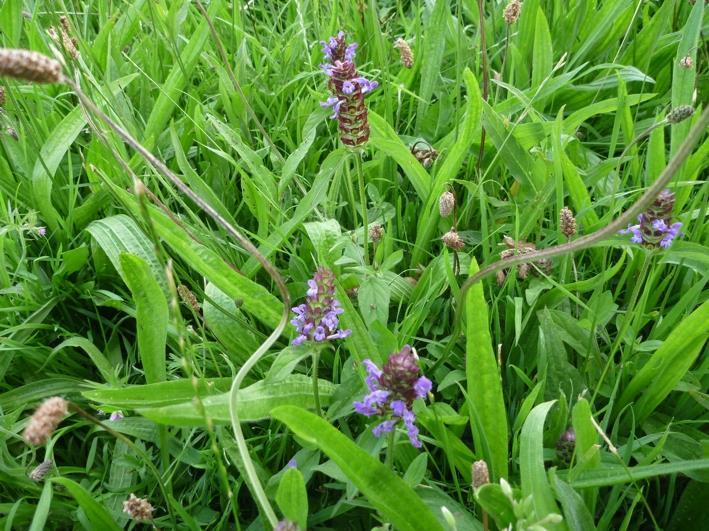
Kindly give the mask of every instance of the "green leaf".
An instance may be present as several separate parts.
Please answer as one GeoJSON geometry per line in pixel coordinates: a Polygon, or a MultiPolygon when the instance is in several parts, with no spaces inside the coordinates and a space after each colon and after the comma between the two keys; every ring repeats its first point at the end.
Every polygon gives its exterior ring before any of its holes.
{"type": "Polygon", "coordinates": [[[531,88],[539,87],[546,77],[551,73],[553,65],[553,54],[551,37],[547,20],[541,8],[537,8],[536,25],[534,36],[532,72],[532,81],[531,88]]]}
{"type": "Polygon", "coordinates": [[[492,517],[499,528],[503,529],[516,522],[516,519],[512,503],[504,493],[498,483],[487,483],[475,491],[475,499],[488,514],[492,517]]]}
{"type": "Polygon", "coordinates": [[[43,531],[48,517],[51,506],[53,490],[52,489],[52,481],[47,481],[44,485],[40,498],[36,507],[35,511],[29,531],[43,531]]]}
{"type": "Polygon", "coordinates": [[[437,0],[425,31],[425,42],[423,47],[424,55],[422,62],[421,80],[419,92],[419,101],[416,114],[417,118],[416,128],[420,130],[431,101],[435,85],[440,75],[442,61],[445,49],[445,34],[450,13],[448,0],[437,0]]]}
{"type": "MultiPolygon", "coordinates": [[[[544,425],[547,414],[556,401],[549,401],[538,405],[531,411],[522,428],[520,438],[520,469],[522,493],[523,497],[532,496],[537,517],[541,518],[551,513],[560,513],[555,501],[554,496],[547,478],[543,454],[544,449],[543,445],[544,425]]],[[[565,529],[564,523],[552,526],[552,529],[565,529]]]]}
{"type": "MultiPolygon", "coordinates": [[[[190,401],[195,394],[195,385],[191,379],[180,379],[144,385],[131,385],[121,388],[103,387],[82,392],[83,396],[89,400],[102,405],[108,405],[120,409],[131,409],[151,407],[159,407],[190,401]]],[[[199,379],[197,383],[197,390],[204,396],[227,392],[231,385],[232,378],[214,378],[212,379],[199,379]]]]}
{"type": "Polygon", "coordinates": [[[562,506],[563,510],[564,521],[571,531],[594,531],[596,528],[591,514],[584,503],[584,501],[578,493],[566,483],[557,477],[554,468],[548,472],[549,474],[553,488],[562,506]]]}
{"type": "MultiPolygon", "coordinates": [[[[472,401],[490,453],[485,460],[490,464],[494,479],[508,476],[508,428],[501,376],[493,348],[492,340],[489,329],[489,320],[487,304],[484,296],[482,283],[475,283],[467,292],[465,304],[466,328],[466,371],[468,399],[472,401]]],[[[469,275],[474,275],[479,269],[474,257],[471,261],[469,275]]]]}
{"type": "Polygon", "coordinates": [[[669,394],[692,366],[697,357],[701,353],[709,334],[709,302],[708,300],[680,322],[642,368],[632,379],[622,394],[618,406],[619,410],[632,402],[637,423],[642,423],[669,394]]]}
{"type": "Polygon", "coordinates": [[[371,131],[370,143],[374,148],[393,158],[402,169],[421,200],[425,202],[429,195],[431,186],[431,177],[423,166],[413,155],[408,147],[404,144],[391,126],[380,116],[372,111],[369,111],[369,120],[371,131]]]}
{"type": "Polygon", "coordinates": [[[304,479],[302,473],[296,468],[288,468],[281,478],[276,495],[276,501],[285,518],[293,522],[297,523],[300,529],[307,529],[308,503],[307,493],[304,479]]]}
{"type": "Polygon", "coordinates": [[[120,531],[121,529],[111,517],[107,510],[95,499],[96,495],[91,493],[77,483],[67,478],[52,478],[51,482],[65,487],[78,503],[83,510],[89,522],[95,529],[99,529],[107,531],[120,531]]]}
{"type": "Polygon", "coordinates": [[[338,465],[341,470],[354,485],[364,494],[385,520],[401,531],[426,529],[428,531],[443,530],[442,526],[423,502],[406,483],[378,460],[373,457],[323,419],[313,414],[294,406],[283,406],[272,410],[272,416],[285,424],[301,439],[316,446],[338,465]]]}
{"type": "MultiPolygon", "coordinates": [[[[311,379],[303,375],[292,375],[283,380],[266,382],[260,381],[239,391],[238,399],[239,419],[243,422],[251,422],[268,418],[273,408],[288,404],[308,408],[314,408],[313,388],[311,379]]],[[[158,423],[179,426],[204,426],[204,418],[199,412],[192,400],[182,403],[155,408],[138,408],[138,413],[158,423]]],[[[206,413],[216,424],[229,424],[231,420],[229,413],[229,392],[208,396],[202,399],[206,413]]],[[[336,388],[331,382],[320,379],[319,390],[321,405],[325,408],[330,402],[336,388]]]]}
{"type": "MultiPolygon", "coordinates": [[[[569,482],[574,489],[589,488],[594,488],[629,483],[664,475],[684,473],[694,471],[709,470],[709,459],[700,459],[696,460],[683,460],[667,463],[629,467],[619,466],[605,466],[601,468],[583,471],[579,476],[569,482]]],[[[559,476],[563,479],[568,474],[558,471],[559,476]]]]}
{"type": "Polygon", "coordinates": [[[83,349],[99,371],[106,382],[113,385],[117,383],[113,367],[105,356],[92,342],[85,338],[81,337],[73,337],[62,342],[52,350],[50,357],[67,347],[75,347],[83,349]]]}
{"type": "Polygon", "coordinates": [[[132,293],[136,306],[137,335],[139,354],[144,370],[147,383],[154,383],[166,380],[166,343],[169,314],[167,301],[160,286],[153,276],[148,263],[138,256],[127,253],[120,253],[120,263],[125,277],[125,281],[132,293]]]}
{"type": "Polygon", "coordinates": [[[362,281],[358,290],[357,296],[360,310],[364,319],[365,324],[371,327],[376,320],[383,325],[387,325],[389,314],[390,289],[383,279],[373,276],[369,276],[362,281]]]}
{"type": "Polygon", "coordinates": [[[120,253],[127,252],[140,257],[149,264],[152,272],[159,280],[163,289],[167,294],[167,285],[162,268],[155,254],[154,247],[152,243],[133,219],[123,214],[120,214],[92,222],[86,229],[105,253],[123,280],[126,280],[120,261],[120,253]]]}
{"type": "Polygon", "coordinates": [[[53,178],[63,158],[86,124],[85,115],[81,107],[76,107],[68,114],[64,118],[49,135],[47,140],[41,148],[32,173],[32,192],[36,207],[52,231],[61,231],[63,223],[60,215],[55,208],[52,201],[53,178]]]}

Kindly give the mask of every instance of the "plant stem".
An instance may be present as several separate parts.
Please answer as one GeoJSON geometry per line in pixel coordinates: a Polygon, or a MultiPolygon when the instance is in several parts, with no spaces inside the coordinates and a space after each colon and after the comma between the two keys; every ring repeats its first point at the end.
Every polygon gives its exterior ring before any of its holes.
{"type": "Polygon", "coordinates": [[[313,346],[312,363],[312,379],[314,402],[316,412],[320,417],[324,416],[322,414],[320,399],[319,394],[319,381],[318,377],[319,361],[320,348],[319,345],[313,346]]]}
{"type": "MultiPolygon", "coordinates": [[[[482,69],[483,75],[482,96],[485,101],[488,101],[489,89],[489,72],[487,56],[486,39],[486,35],[484,25],[484,0],[478,0],[478,5],[480,32],[480,45],[482,57],[482,69]]],[[[480,167],[484,152],[484,148],[486,136],[486,132],[484,127],[481,127],[481,139],[476,171],[479,176],[480,172],[480,167]]]]}
{"type": "Polygon", "coordinates": [[[275,527],[278,520],[261,484],[251,457],[241,427],[237,409],[238,403],[238,391],[246,376],[281,335],[288,322],[288,309],[290,305],[290,297],[284,279],[272,263],[237,229],[226,220],[209,204],[198,195],[162,162],[129,133],[100,110],[72,79],[64,77],[63,82],[70,86],[85,108],[107,125],[111,129],[125,142],[135,150],[157,171],[166,178],[178,189],[193,201],[208,215],[252,255],[256,258],[271,277],[278,288],[284,304],[281,319],[273,331],[242,366],[232,382],[229,405],[231,422],[240,456],[242,460],[250,489],[271,526],[275,527]]]}
{"type": "Polygon", "coordinates": [[[393,458],[396,436],[396,427],[388,434],[388,442],[386,451],[385,464],[389,469],[393,471],[393,458]]]}
{"type": "Polygon", "coordinates": [[[355,166],[357,175],[361,207],[361,213],[363,225],[363,234],[364,256],[365,265],[369,264],[368,234],[369,230],[368,225],[368,217],[366,195],[364,175],[360,153],[355,153],[355,166]]]}

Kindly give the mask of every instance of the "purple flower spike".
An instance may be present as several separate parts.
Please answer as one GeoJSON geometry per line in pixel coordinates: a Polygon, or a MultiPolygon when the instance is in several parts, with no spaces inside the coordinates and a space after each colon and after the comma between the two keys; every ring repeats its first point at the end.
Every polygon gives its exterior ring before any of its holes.
{"type": "Polygon", "coordinates": [[[309,280],[305,303],[292,308],[295,318],[291,320],[291,324],[296,327],[298,334],[292,342],[293,345],[299,345],[307,341],[321,342],[344,338],[350,334],[351,330],[339,330],[339,315],[344,312],[340,303],[335,297],[334,273],[327,268],[319,268],[313,278],[309,280]]]}
{"type": "Polygon", "coordinates": [[[356,412],[368,417],[377,415],[385,419],[373,429],[373,434],[377,437],[384,433],[392,431],[397,424],[401,422],[406,429],[411,443],[415,448],[420,448],[422,444],[418,437],[419,431],[415,423],[416,417],[411,408],[414,400],[419,399],[425,399],[432,388],[432,382],[424,376],[419,376],[420,370],[418,358],[412,348],[407,345],[399,352],[391,354],[382,369],[368,359],[362,360],[367,372],[366,384],[370,392],[361,402],[357,401],[353,403],[356,412]]]}
{"type": "Polygon", "coordinates": [[[674,194],[668,190],[663,190],[657,197],[654,203],[643,213],[638,216],[638,223],[618,232],[622,234],[632,234],[630,241],[651,248],[668,248],[676,237],[680,235],[680,230],[683,224],[679,222],[671,223],[672,213],[675,200],[674,194]]]}

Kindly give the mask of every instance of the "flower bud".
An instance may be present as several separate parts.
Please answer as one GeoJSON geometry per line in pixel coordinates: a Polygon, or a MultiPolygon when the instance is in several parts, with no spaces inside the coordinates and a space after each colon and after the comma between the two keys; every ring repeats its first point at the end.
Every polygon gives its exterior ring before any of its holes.
{"type": "Polygon", "coordinates": [[[688,55],[681,58],[679,63],[682,68],[685,69],[690,69],[692,68],[694,64],[693,60],[691,56],[688,55]]]}
{"type": "Polygon", "coordinates": [[[404,39],[400,38],[395,42],[394,47],[398,49],[400,54],[400,59],[405,68],[412,68],[414,61],[413,53],[408,43],[404,39]]]}
{"type": "Polygon", "coordinates": [[[576,437],[574,428],[568,428],[561,436],[557,442],[556,449],[557,456],[562,464],[567,466],[570,464],[575,448],[576,437]]]}
{"type": "Polygon", "coordinates": [[[370,227],[369,231],[369,235],[372,242],[376,243],[380,241],[384,234],[384,230],[381,224],[375,223],[370,227]]]}
{"type": "Polygon", "coordinates": [[[478,460],[473,463],[472,468],[473,487],[477,489],[490,482],[489,473],[487,463],[483,460],[478,460]]]}
{"type": "Polygon", "coordinates": [[[442,239],[445,245],[449,248],[457,251],[463,249],[465,245],[455,229],[451,229],[450,231],[443,235],[442,239]]]}
{"type": "Polygon", "coordinates": [[[455,205],[455,197],[453,193],[446,191],[440,196],[439,203],[439,213],[442,218],[447,218],[453,212],[455,205]]]}
{"type": "Polygon", "coordinates": [[[576,234],[577,228],[576,220],[572,211],[568,207],[564,206],[560,212],[560,228],[562,233],[568,238],[576,234]]]}
{"type": "Polygon", "coordinates": [[[59,62],[40,53],[28,50],[20,49],[16,49],[0,48],[0,76],[6,76],[33,82],[42,83],[51,83],[60,82],[62,78],[62,68],[59,62]]]}
{"type": "Polygon", "coordinates": [[[692,106],[688,105],[683,105],[677,107],[673,109],[667,114],[666,119],[670,124],[675,124],[681,122],[686,119],[692,116],[695,110],[692,106]]]}
{"type": "Polygon", "coordinates": [[[129,499],[123,502],[123,512],[127,513],[131,518],[137,521],[147,521],[152,519],[153,506],[145,499],[136,497],[133,493],[131,493],[129,499]]]}
{"type": "Polygon", "coordinates": [[[29,478],[34,481],[38,482],[44,479],[51,469],[53,465],[53,460],[45,460],[32,470],[29,474],[29,478]]]}
{"type": "Polygon", "coordinates": [[[514,24],[518,19],[520,15],[521,9],[521,4],[519,0],[511,0],[505,8],[503,12],[503,17],[505,21],[509,25],[514,24]]]}

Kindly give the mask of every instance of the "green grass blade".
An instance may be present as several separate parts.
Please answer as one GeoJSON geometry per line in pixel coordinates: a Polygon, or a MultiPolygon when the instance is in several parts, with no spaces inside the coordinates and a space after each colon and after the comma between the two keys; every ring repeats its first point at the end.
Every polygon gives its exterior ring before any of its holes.
{"type": "MultiPolygon", "coordinates": [[[[596,469],[584,471],[576,478],[569,483],[574,489],[593,488],[624,484],[665,475],[686,473],[687,472],[709,470],[709,459],[699,459],[695,460],[683,460],[667,463],[629,467],[617,466],[606,466],[596,469]]],[[[558,472],[560,478],[565,479],[565,474],[558,472]]]]}
{"type": "Polygon", "coordinates": [[[430,105],[434,89],[439,76],[445,49],[445,35],[450,12],[448,0],[436,0],[425,32],[424,57],[422,62],[421,81],[418,95],[419,99],[417,110],[416,128],[420,130],[430,105]]]}
{"type": "Polygon", "coordinates": [[[46,481],[44,485],[39,501],[38,501],[29,531],[43,531],[45,528],[51,506],[53,492],[52,487],[52,482],[46,481]]]}
{"type": "Polygon", "coordinates": [[[413,531],[423,529],[430,531],[443,530],[442,526],[422,501],[408,485],[388,468],[320,417],[294,406],[283,406],[272,411],[272,416],[284,423],[299,437],[305,441],[316,446],[338,465],[347,478],[361,491],[381,514],[385,520],[401,531],[413,531]]]}
{"type": "Polygon", "coordinates": [[[89,522],[97,529],[108,531],[120,531],[121,529],[111,517],[107,510],[95,498],[96,496],[77,483],[67,478],[54,478],[50,481],[65,487],[78,503],[83,510],[89,522]]]}
{"type": "Polygon", "coordinates": [[[680,322],[642,368],[632,379],[622,394],[618,405],[620,409],[632,402],[637,422],[641,424],[670,393],[690,368],[704,347],[709,335],[709,301],[707,301],[680,322]]]}

